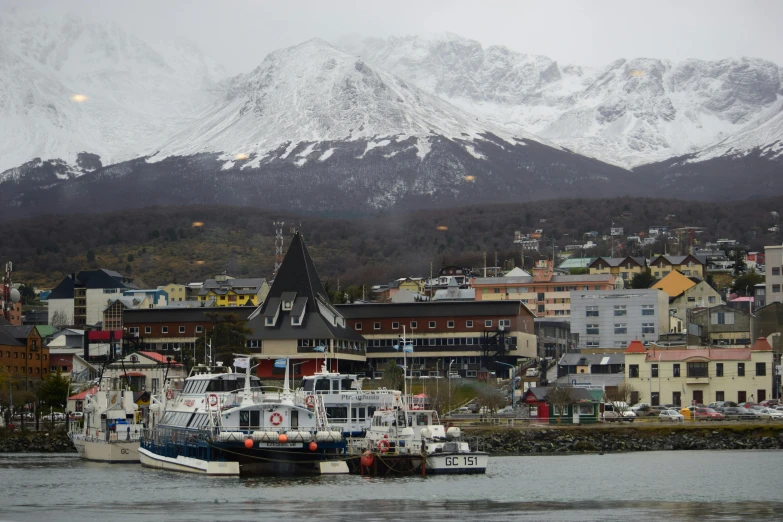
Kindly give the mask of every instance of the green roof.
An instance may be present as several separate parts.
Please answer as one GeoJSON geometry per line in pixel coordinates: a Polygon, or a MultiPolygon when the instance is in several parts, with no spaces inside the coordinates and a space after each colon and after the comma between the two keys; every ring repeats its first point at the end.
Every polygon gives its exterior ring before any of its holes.
{"type": "Polygon", "coordinates": [[[587,268],[596,258],[573,258],[565,260],[557,267],[561,269],[582,268],[587,268]]]}
{"type": "Polygon", "coordinates": [[[45,338],[53,336],[57,331],[57,329],[50,325],[36,325],[35,327],[37,331],[41,338],[45,338]]]}

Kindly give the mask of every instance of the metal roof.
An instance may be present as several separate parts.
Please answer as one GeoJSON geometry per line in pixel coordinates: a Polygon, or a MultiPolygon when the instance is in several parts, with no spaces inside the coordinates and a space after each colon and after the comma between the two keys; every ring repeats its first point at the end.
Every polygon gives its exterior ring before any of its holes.
{"type": "Polygon", "coordinates": [[[498,301],[436,301],[409,303],[381,303],[336,305],[336,307],[345,318],[353,319],[412,317],[434,317],[465,316],[469,317],[482,316],[516,316],[523,313],[533,314],[518,300],[500,300],[498,301]]]}

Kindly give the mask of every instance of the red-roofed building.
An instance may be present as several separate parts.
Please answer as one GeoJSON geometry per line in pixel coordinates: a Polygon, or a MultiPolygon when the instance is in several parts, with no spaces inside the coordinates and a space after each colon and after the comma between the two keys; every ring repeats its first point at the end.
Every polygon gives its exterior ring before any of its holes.
{"type": "Polygon", "coordinates": [[[688,348],[664,349],[654,346],[647,350],[637,341],[631,342],[625,352],[626,380],[635,390],[643,395],[650,394],[650,398],[642,397],[644,401],[653,405],[672,404],[678,405],[703,404],[720,401],[745,402],[758,402],[772,397],[774,372],[772,349],[766,339],[761,338],[754,343],[753,347],[709,348],[688,348]]]}
{"type": "Polygon", "coordinates": [[[114,362],[107,366],[104,372],[104,378],[111,379],[111,386],[118,386],[129,384],[134,391],[147,391],[154,394],[158,392],[163,388],[164,380],[186,377],[184,365],[165,355],[154,352],[141,351],[127,356],[120,360],[114,362]]]}
{"type": "Polygon", "coordinates": [[[67,410],[73,412],[83,412],[83,408],[85,399],[88,394],[91,394],[96,392],[98,388],[96,386],[89,389],[80,392],[68,397],[67,404],[67,410]]]}

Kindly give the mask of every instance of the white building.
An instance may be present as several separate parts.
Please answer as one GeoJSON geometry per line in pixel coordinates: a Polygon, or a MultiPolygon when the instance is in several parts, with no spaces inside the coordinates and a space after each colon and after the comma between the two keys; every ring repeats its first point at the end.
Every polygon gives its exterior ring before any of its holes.
{"type": "Polygon", "coordinates": [[[48,323],[58,326],[67,325],[79,326],[84,325],[95,325],[103,320],[103,313],[109,299],[122,296],[124,291],[138,288],[132,283],[132,279],[110,270],[100,269],[93,271],[84,271],[68,276],[56,287],[52,291],[48,300],[48,323]]]}
{"type": "Polygon", "coordinates": [[[655,341],[661,333],[669,333],[668,293],[655,289],[630,289],[620,290],[578,291],[571,292],[571,333],[579,335],[579,348],[625,348],[631,341],[636,339],[646,342],[655,341]]]}
{"type": "Polygon", "coordinates": [[[777,245],[775,246],[765,246],[765,266],[766,304],[777,302],[783,302],[783,245],[777,245]]]}

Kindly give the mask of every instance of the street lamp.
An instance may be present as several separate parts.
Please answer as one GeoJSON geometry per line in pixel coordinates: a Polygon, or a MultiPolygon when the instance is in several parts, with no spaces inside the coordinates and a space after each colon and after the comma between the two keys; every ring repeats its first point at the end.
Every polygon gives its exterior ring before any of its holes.
{"type": "Polygon", "coordinates": [[[496,361],[496,363],[502,365],[510,367],[512,369],[511,390],[511,404],[513,410],[515,402],[514,400],[515,392],[515,388],[516,366],[511,364],[499,361],[496,361]]]}
{"type": "Polygon", "coordinates": [[[451,413],[451,380],[452,376],[451,369],[452,365],[455,361],[456,360],[452,359],[449,364],[448,369],[448,386],[449,388],[448,393],[449,413],[451,413]]]}

